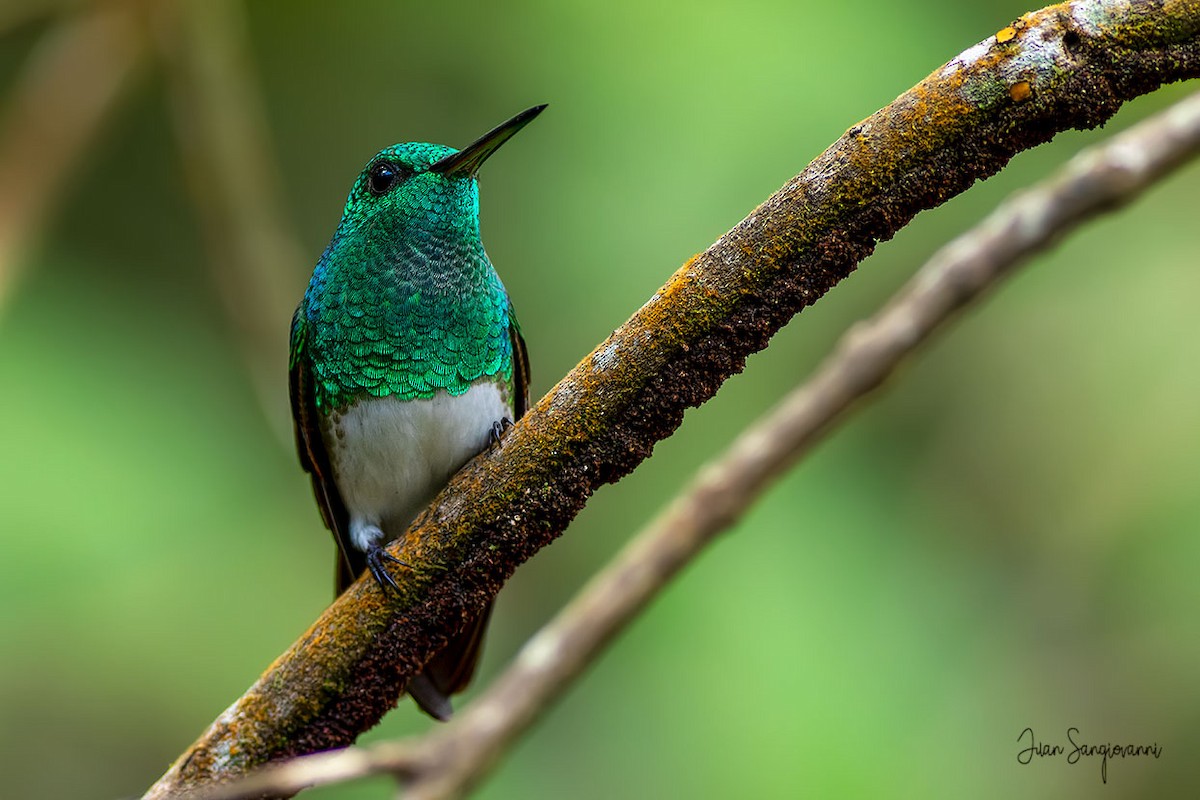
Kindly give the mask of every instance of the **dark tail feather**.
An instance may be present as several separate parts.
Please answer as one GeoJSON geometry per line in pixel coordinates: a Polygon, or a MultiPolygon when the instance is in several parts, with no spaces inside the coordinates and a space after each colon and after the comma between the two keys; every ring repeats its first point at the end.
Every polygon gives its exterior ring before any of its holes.
{"type": "Polygon", "coordinates": [[[489,604],[480,616],[471,622],[441,651],[426,665],[424,671],[410,680],[407,691],[419,707],[426,713],[438,720],[447,721],[453,713],[450,697],[466,688],[474,674],[482,648],[484,635],[493,605],[489,604]]]}
{"type": "Polygon", "coordinates": [[[412,678],[405,689],[420,709],[430,716],[442,722],[448,721],[453,716],[453,709],[450,698],[435,687],[427,674],[423,673],[412,678]]]}

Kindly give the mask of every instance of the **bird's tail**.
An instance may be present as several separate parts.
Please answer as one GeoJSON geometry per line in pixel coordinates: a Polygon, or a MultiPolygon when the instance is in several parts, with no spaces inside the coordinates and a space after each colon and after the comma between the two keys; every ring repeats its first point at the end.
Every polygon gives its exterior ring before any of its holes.
{"type": "Polygon", "coordinates": [[[406,690],[418,706],[427,714],[441,721],[447,721],[454,714],[450,696],[464,690],[472,678],[479,660],[485,631],[492,611],[490,602],[481,615],[470,623],[425,665],[423,672],[411,679],[406,690]]]}

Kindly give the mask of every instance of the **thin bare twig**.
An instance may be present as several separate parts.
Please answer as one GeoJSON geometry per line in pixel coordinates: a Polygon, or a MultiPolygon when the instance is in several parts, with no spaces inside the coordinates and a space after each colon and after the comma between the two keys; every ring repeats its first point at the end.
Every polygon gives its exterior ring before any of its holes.
{"type": "Polygon", "coordinates": [[[675,273],[661,290],[586,358],[508,432],[501,447],[490,449],[467,464],[388,552],[413,567],[398,591],[385,597],[369,581],[358,580],[208,728],[147,793],[149,798],[168,797],[205,784],[224,782],[263,764],[349,744],[394,705],[409,678],[495,596],[512,571],[560,533],[597,487],[625,476],[677,427],[686,408],[703,402],[787,321],[845,277],[879,240],[891,236],[921,210],[935,206],[1000,169],[1011,156],[1071,127],[1092,127],[1111,117],[1124,101],[1168,82],[1200,75],[1200,0],[1077,0],[1026,14],[1017,24],[967,50],[877,113],[855,126],[753,213],[675,273]]]}
{"type": "Polygon", "coordinates": [[[897,370],[905,358],[1031,255],[1046,248],[1094,216],[1122,207],[1200,151],[1200,93],[1075,158],[1052,178],[1008,200],[979,225],[940,250],[874,317],[852,328],[810,378],[736,439],[724,454],[702,469],[691,484],[556,616],[528,642],[505,672],[449,725],[421,738],[303,757],[206,796],[226,800],[295,792],[304,788],[384,773],[400,776],[411,800],[459,797],[478,783],[519,736],[594,662],[597,654],[718,534],[734,524],[777,476],[807,452],[831,427],[897,370]]]}
{"type": "Polygon", "coordinates": [[[106,3],[67,18],[50,30],[28,61],[13,91],[0,132],[0,311],[4,308],[68,178],[118,103],[146,49],[137,9],[133,3],[106,3]]]}
{"type": "Polygon", "coordinates": [[[170,82],[170,98],[189,185],[206,234],[210,264],[261,405],[271,425],[290,450],[292,443],[291,421],[286,402],[286,332],[307,267],[302,250],[283,209],[280,177],[253,68],[242,9],[235,0],[183,0],[155,7],[158,39],[170,82]]]}

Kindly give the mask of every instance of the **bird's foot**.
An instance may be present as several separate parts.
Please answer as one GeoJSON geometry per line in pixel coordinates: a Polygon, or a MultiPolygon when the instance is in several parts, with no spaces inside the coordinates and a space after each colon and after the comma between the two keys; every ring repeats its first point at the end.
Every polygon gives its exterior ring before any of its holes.
{"type": "Polygon", "coordinates": [[[490,440],[490,445],[494,447],[499,445],[503,436],[514,424],[511,419],[505,417],[492,423],[489,436],[490,440]]]}
{"type": "Polygon", "coordinates": [[[399,585],[385,567],[383,562],[391,562],[407,568],[412,568],[407,563],[387,552],[383,546],[374,545],[366,552],[366,561],[369,570],[382,591],[386,594],[389,589],[399,594],[401,590],[399,585]]]}

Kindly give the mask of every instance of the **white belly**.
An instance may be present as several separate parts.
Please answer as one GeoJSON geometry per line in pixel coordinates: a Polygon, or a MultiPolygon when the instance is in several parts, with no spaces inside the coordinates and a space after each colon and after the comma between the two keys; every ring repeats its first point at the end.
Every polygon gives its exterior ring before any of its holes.
{"type": "Polygon", "coordinates": [[[350,537],[355,547],[363,551],[401,535],[415,516],[464,463],[487,446],[493,423],[513,414],[495,382],[474,384],[464,395],[452,396],[442,391],[430,399],[401,401],[391,397],[364,399],[330,416],[325,436],[338,488],[350,518],[350,537]]]}

